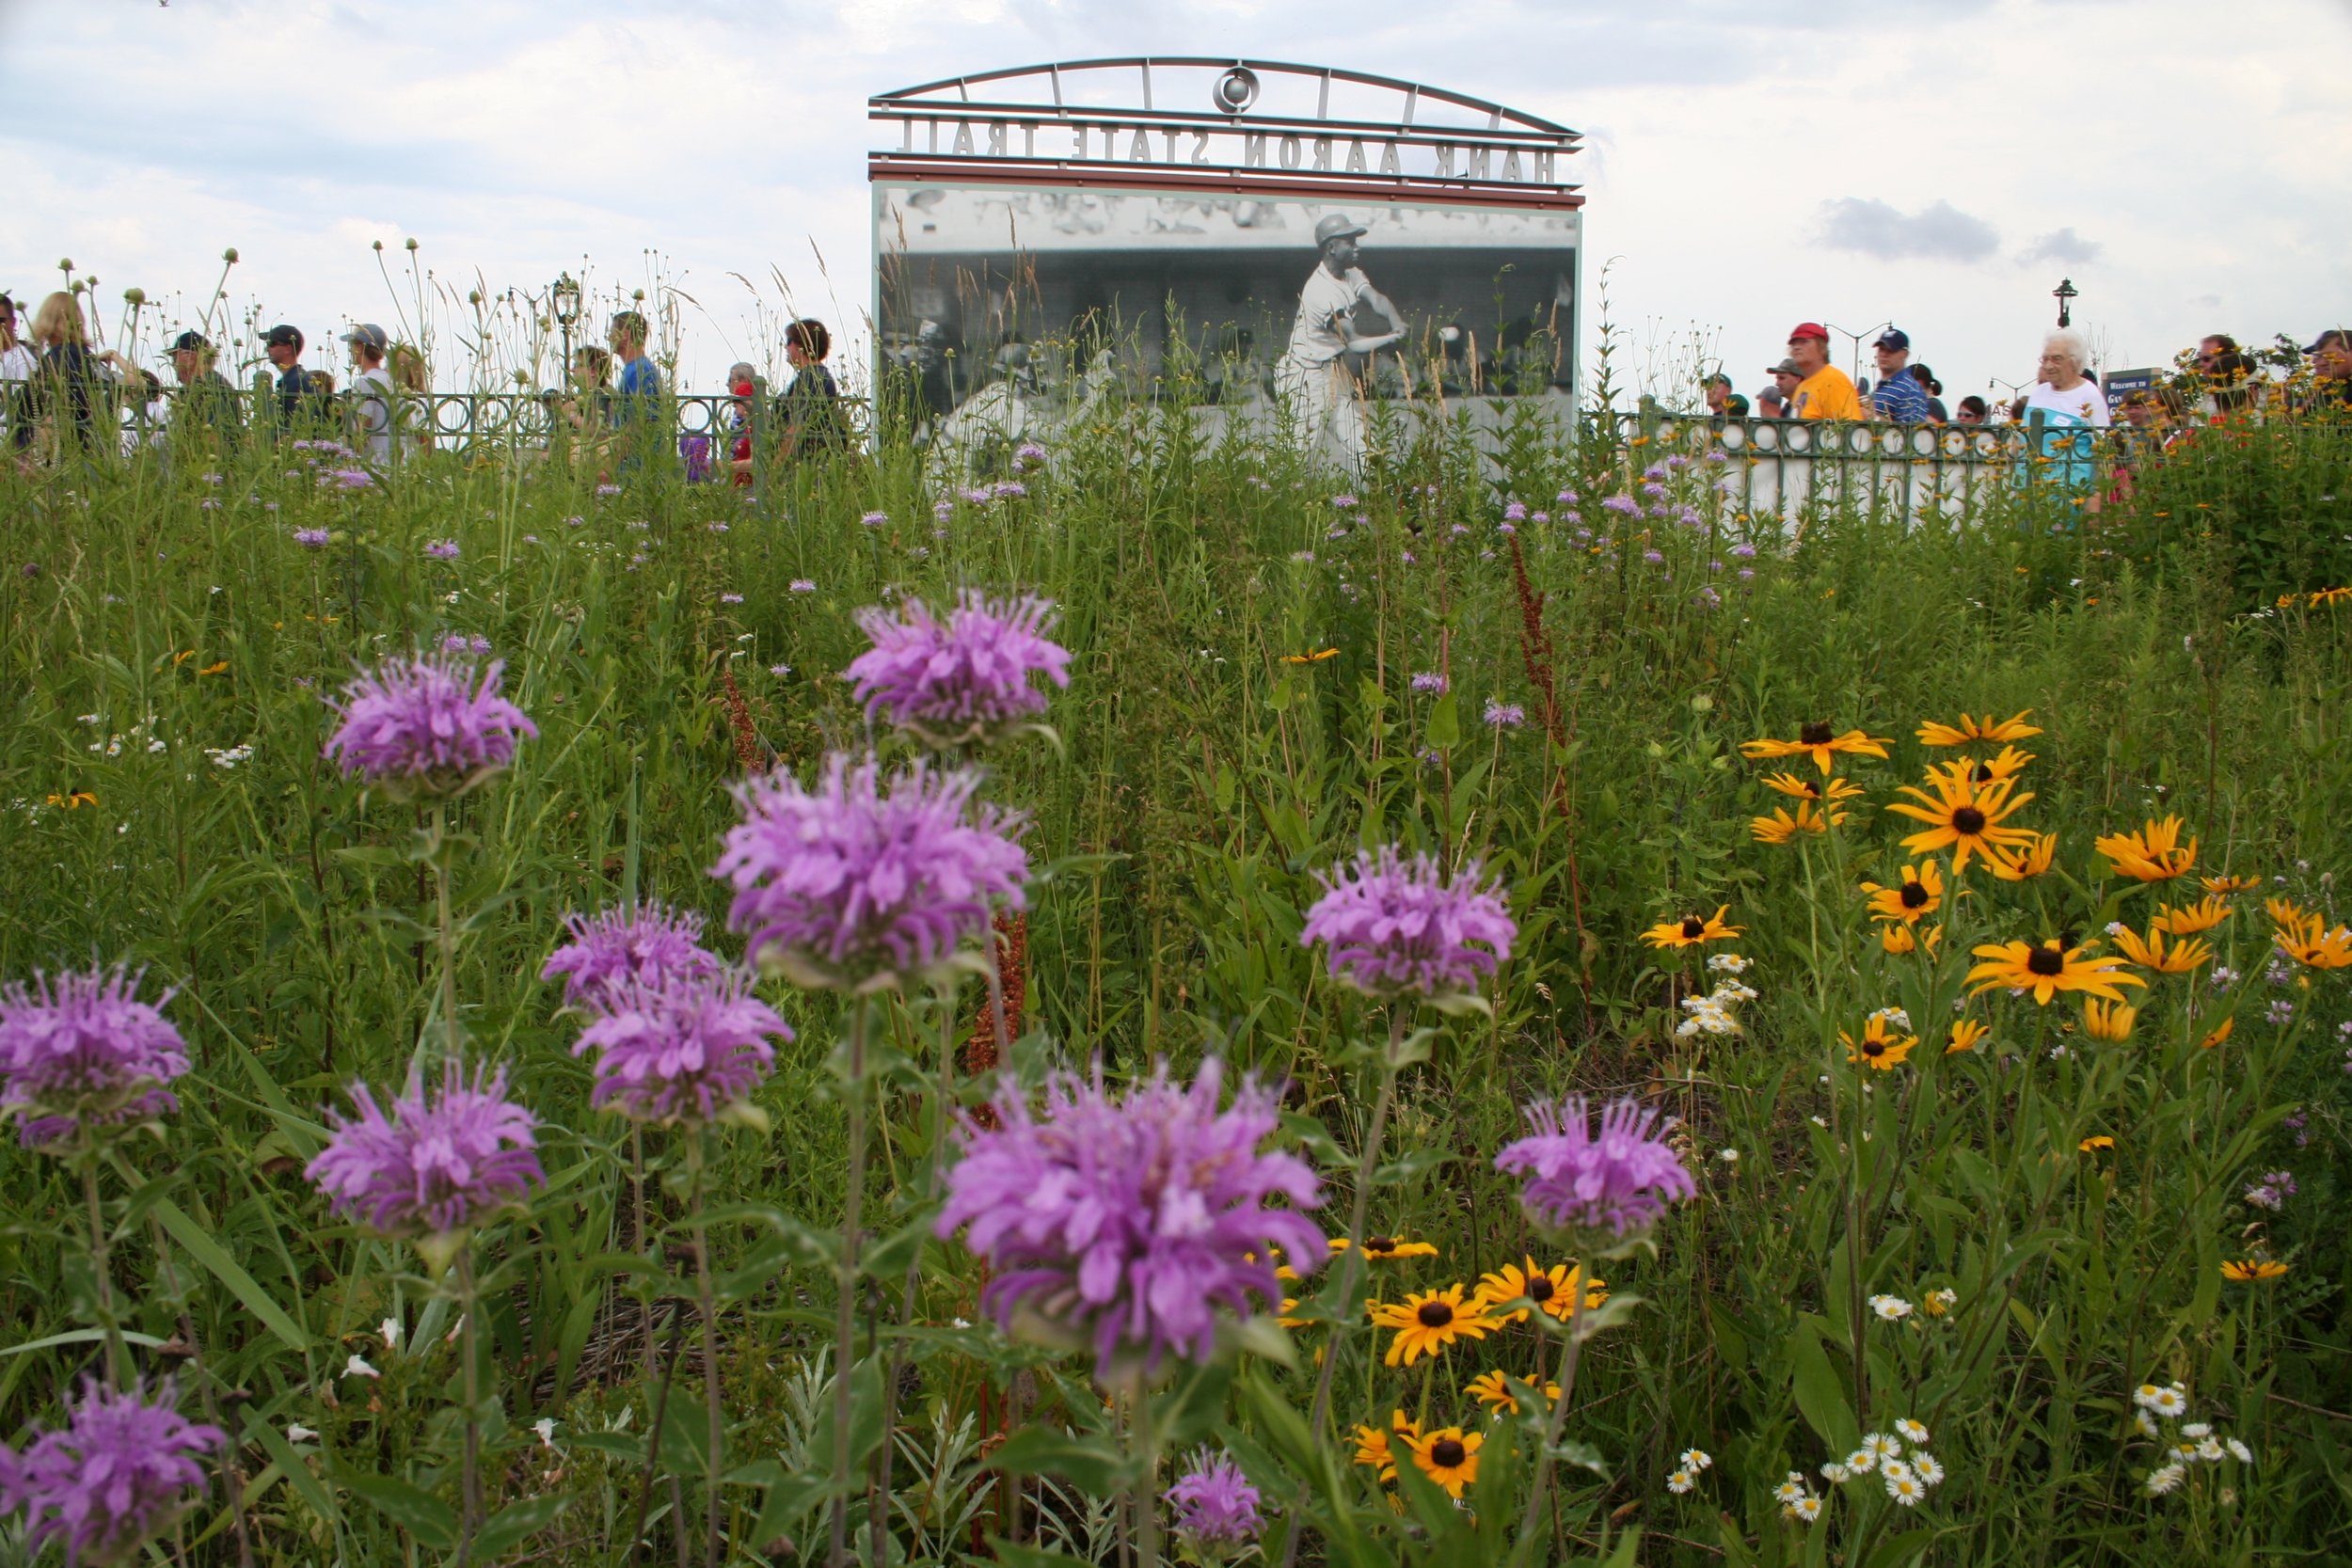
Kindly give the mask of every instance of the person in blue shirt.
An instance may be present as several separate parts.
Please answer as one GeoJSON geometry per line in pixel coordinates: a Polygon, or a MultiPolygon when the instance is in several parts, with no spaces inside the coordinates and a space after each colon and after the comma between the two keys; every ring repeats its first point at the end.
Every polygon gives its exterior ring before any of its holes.
{"type": "Polygon", "coordinates": [[[646,356],[647,325],[644,316],[635,310],[624,310],[612,316],[607,338],[620,365],[615,390],[608,408],[619,452],[619,467],[625,472],[642,467],[647,455],[660,445],[653,434],[662,422],[660,373],[658,365],[646,356]]]}
{"type": "Polygon", "coordinates": [[[1927,389],[1909,372],[1910,344],[1907,335],[1899,329],[1890,327],[1874,341],[1880,381],[1870,395],[1871,418],[1910,425],[1928,421],[1931,415],[1927,389]]]}

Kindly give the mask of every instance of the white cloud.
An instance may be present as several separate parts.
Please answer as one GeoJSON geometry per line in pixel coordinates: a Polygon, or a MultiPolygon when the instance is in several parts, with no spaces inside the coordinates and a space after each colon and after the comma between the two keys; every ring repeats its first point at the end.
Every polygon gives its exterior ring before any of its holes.
{"type": "Polygon", "coordinates": [[[2046,261],[2068,264],[2082,264],[2099,260],[2104,248],[2099,243],[2080,237],[2071,226],[2040,236],[2019,257],[2019,265],[2031,265],[2046,261]]]}
{"type": "Polygon", "coordinates": [[[1942,199],[1909,214],[1883,200],[1849,197],[1823,203],[1819,235],[1824,245],[1884,260],[1922,259],[1974,261],[1991,255],[1998,246],[1998,232],[1985,220],[1964,214],[1942,199]]]}

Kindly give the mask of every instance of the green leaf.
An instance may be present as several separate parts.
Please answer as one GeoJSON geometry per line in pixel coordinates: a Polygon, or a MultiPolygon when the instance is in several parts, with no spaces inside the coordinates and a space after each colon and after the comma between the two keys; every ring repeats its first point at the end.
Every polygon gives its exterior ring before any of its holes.
{"type": "Polygon", "coordinates": [[[1105,1440],[1077,1436],[1041,1426],[1024,1427],[999,1446],[988,1461],[991,1467],[1010,1475],[1045,1475],[1064,1478],[1089,1494],[1107,1497],[1128,1483],[1134,1466],[1116,1446],[1105,1440]]]}
{"type": "Polygon", "coordinates": [[[360,1474],[342,1476],[343,1484],[425,1546],[439,1551],[453,1550],[458,1538],[459,1521],[456,1511],[437,1497],[405,1481],[383,1475],[360,1474]]]}
{"type": "Polygon", "coordinates": [[[1449,1149],[1442,1148],[1424,1148],[1412,1150],[1397,1160],[1383,1164],[1374,1175],[1375,1186],[1397,1185],[1411,1180],[1443,1165],[1454,1157],[1449,1149]]]}
{"type": "Polygon", "coordinates": [[[754,1533],[754,1543],[762,1549],[780,1539],[789,1539],[824,1501],[829,1492],[829,1478],[823,1474],[803,1471],[788,1475],[769,1487],[754,1533]]]}
{"type": "Polygon", "coordinates": [[[991,1536],[989,1544],[995,1560],[1007,1568],[1089,1568],[1084,1560],[1057,1551],[1015,1544],[991,1536]]]}
{"type": "Polygon", "coordinates": [[[169,1199],[158,1200],[154,1210],[156,1218],[183,1247],[228,1288],[247,1309],[294,1351],[300,1353],[310,1346],[310,1336],[228,1253],[215,1240],[169,1199]]]}
{"type": "Polygon", "coordinates": [[[1817,1334],[1804,1325],[1797,1330],[1793,1347],[1794,1398],[1806,1421],[1836,1455],[1851,1451],[1859,1444],[1860,1431],[1846,1396],[1844,1384],[1833,1367],[1817,1334]]]}
{"type": "Polygon", "coordinates": [[[475,1551],[478,1560],[493,1561],[556,1520],[570,1506],[570,1497],[546,1496],[517,1501],[500,1511],[484,1524],[475,1539],[475,1551]]]}
{"type": "Polygon", "coordinates": [[[1917,1528],[1890,1537],[1882,1542],[1868,1558],[1867,1568],[1898,1568],[1923,1551],[1936,1537],[1939,1531],[1929,1528],[1917,1528]]]}
{"type": "Polygon", "coordinates": [[[1456,696],[1450,692],[1438,699],[1432,708],[1425,732],[1428,745],[1438,750],[1448,750],[1461,743],[1461,731],[1456,696]]]}
{"type": "MultiPolygon", "coordinates": [[[[102,1342],[106,1337],[103,1329],[82,1329],[64,1332],[0,1349],[0,1356],[8,1356],[67,1344],[102,1342]]],[[[124,1343],[151,1349],[158,1347],[165,1342],[147,1335],[122,1329],[119,1336],[124,1343]]]]}

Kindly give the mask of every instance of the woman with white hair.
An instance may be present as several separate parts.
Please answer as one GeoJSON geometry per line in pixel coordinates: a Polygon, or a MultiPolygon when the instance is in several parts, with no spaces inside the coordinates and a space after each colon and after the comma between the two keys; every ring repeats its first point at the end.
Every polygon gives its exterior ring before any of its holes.
{"type": "MultiPolygon", "coordinates": [[[[2019,419],[2032,430],[2033,452],[2041,461],[2033,467],[2032,482],[2078,492],[2090,491],[2096,477],[2096,432],[2108,428],[2112,420],[2104,392],[2088,373],[2089,348],[2080,333],[2062,328],[2045,337],[2039,363],[2039,378],[2024,398],[2019,419]]],[[[2088,510],[2097,511],[2098,497],[2094,491],[2087,497],[2088,510]]]]}

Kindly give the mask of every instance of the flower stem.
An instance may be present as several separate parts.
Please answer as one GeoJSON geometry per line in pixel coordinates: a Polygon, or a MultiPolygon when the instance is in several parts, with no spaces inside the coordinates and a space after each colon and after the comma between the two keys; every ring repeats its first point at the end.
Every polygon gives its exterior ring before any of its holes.
{"type": "Polygon", "coordinates": [[[1138,1379],[1131,1403],[1130,1442],[1136,1475],[1131,1484],[1131,1500],[1135,1522],[1137,1568],[1159,1568],[1159,1526],[1156,1489],[1156,1434],[1152,1426],[1151,1396],[1138,1379]]]}
{"type": "Polygon", "coordinates": [[[446,1059],[454,1062],[460,1057],[460,1041],[456,1007],[456,947],[450,882],[450,870],[445,850],[446,802],[437,796],[433,808],[432,831],[437,902],[438,952],[440,960],[439,1003],[443,1022],[446,1059]]]}
{"type": "Polygon", "coordinates": [[[724,1418],[719,1376],[715,1292],[704,1218],[704,1130],[696,1127],[690,1134],[688,1145],[691,1232],[703,1329],[708,1452],[706,1552],[706,1568],[718,1568],[720,1549],[721,1477],[724,1434],[724,1418]]]}
{"type": "Polygon", "coordinates": [[[479,1377],[477,1350],[476,1292],[469,1243],[457,1249],[456,1262],[460,1344],[464,1401],[462,1507],[459,1541],[453,1560],[454,1568],[466,1568],[471,1558],[472,1544],[483,1513],[480,1470],[479,1377]]]}
{"type": "MultiPolygon", "coordinates": [[[[1309,1429],[1319,1440],[1328,1415],[1333,1380],[1343,1342],[1354,1324],[1353,1293],[1361,1265],[1370,1196],[1386,1123],[1391,1109],[1408,1009],[1401,1000],[1392,1003],[1390,1041],[1381,1062],[1381,1082],[1357,1167],[1348,1234],[1349,1243],[1341,1260],[1340,1318],[1332,1323],[1329,1342],[1319,1372],[1309,1429]]],[[[1297,1516],[1304,1507],[1305,1492],[1303,1481],[1284,1547],[1282,1568],[1295,1568],[1303,1533],[1297,1516]]]]}
{"type": "Polygon", "coordinates": [[[110,1260],[96,1167],[95,1152],[86,1155],[81,1164],[90,1233],[92,1269],[95,1279],[96,1301],[106,1349],[106,1373],[111,1390],[121,1392],[130,1368],[117,1322],[110,1278],[110,1260]]]}
{"type": "Polygon", "coordinates": [[[1565,1324],[1565,1343],[1558,1379],[1561,1391],[1547,1421],[1533,1490],[1511,1562],[1515,1565],[1525,1561],[1533,1546],[1549,1492],[1558,1447],[1572,1399],[1584,1331],[1586,1259],[1581,1256],[1574,1259],[1570,1275],[1576,1289],[1572,1310],[1565,1324]]]}
{"type": "Polygon", "coordinates": [[[834,1407],[833,1494],[830,1525],[829,1568],[850,1568],[849,1511],[851,1428],[851,1374],[855,1354],[855,1307],[860,1222],[866,1154],[866,1075],[869,1001],[862,995],[853,1003],[847,1070],[849,1160],[836,1314],[834,1407]]]}

